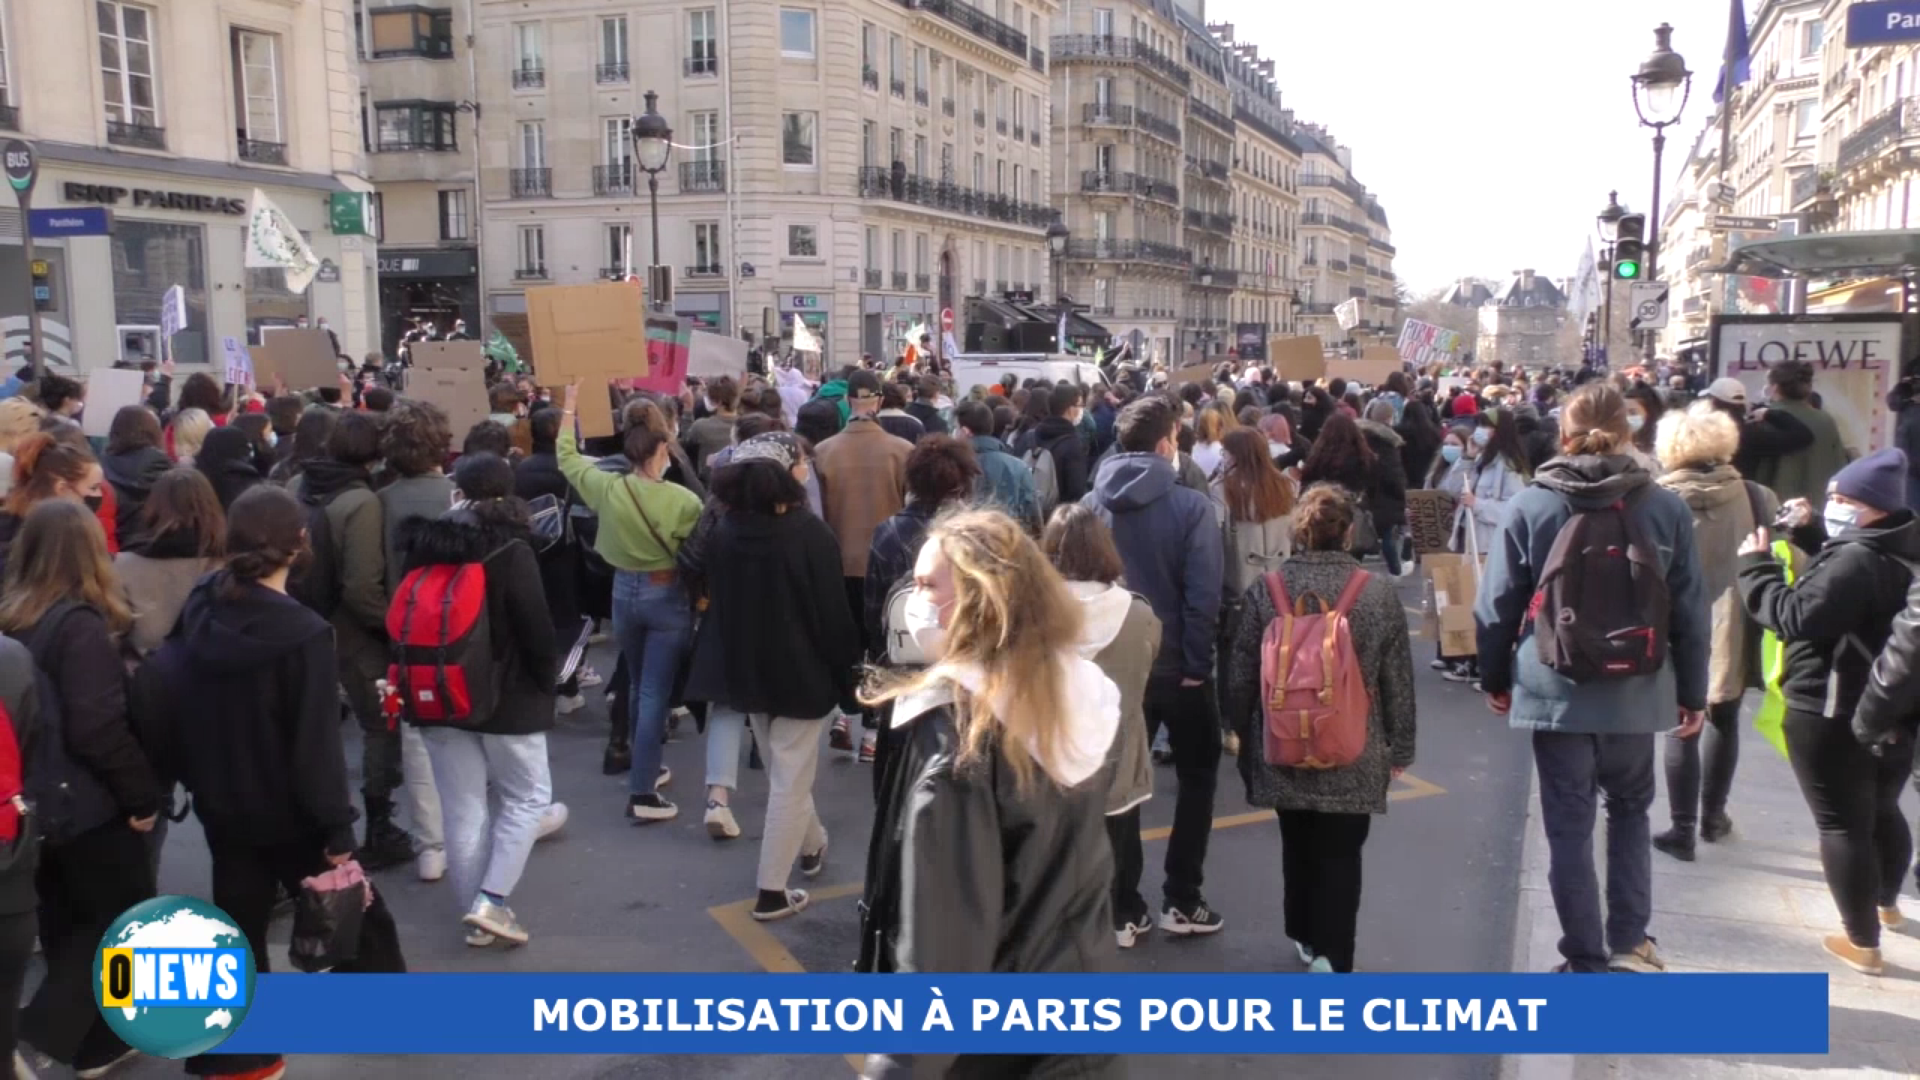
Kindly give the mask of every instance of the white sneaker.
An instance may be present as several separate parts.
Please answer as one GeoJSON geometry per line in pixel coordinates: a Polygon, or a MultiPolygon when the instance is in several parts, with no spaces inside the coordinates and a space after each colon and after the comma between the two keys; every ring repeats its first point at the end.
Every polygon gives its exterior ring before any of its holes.
{"type": "Polygon", "coordinates": [[[469,947],[484,948],[494,945],[497,941],[497,937],[493,934],[475,927],[467,927],[464,940],[469,947]]]}
{"type": "Polygon", "coordinates": [[[604,678],[593,668],[589,665],[582,665],[578,675],[578,685],[584,689],[604,684],[604,678]]]}
{"type": "Polygon", "coordinates": [[[717,841],[737,838],[742,833],[728,805],[708,802],[705,814],[705,825],[710,837],[717,841]]]}
{"type": "Polygon", "coordinates": [[[673,774],[669,766],[662,764],[659,770],[655,787],[656,791],[666,787],[670,784],[673,774]]]}
{"type": "Polygon", "coordinates": [[[462,920],[465,924],[517,945],[524,945],[529,939],[529,935],[510,909],[503,905],[493,903],[483,895],[475,899],[469,911],[462,920]]]}
{"type": "Polygon", "coordinates": [[[15,1080],[37,1080],[35,1073],[21,1053],[17,1049],[13,1056],[13,1068],[15,1080]]]}
{"type": "Polygon", "coordinates": [[[569,809],[565,803],[556,801],[549,804],[542,815],[536,835],[536,841],[547,839],[561,830],[569,819],[569,809]]]}
{"type": "Polygon", "coordinates": [[[425,882],[436,882],[442,879],[447,871],[447,860],[444,848],[424,848],[416,856],[416,867],[419,879],[425,882]]]}
{"type": "Polygon", "coordinates": [[[556,698],[556,715],[566,716],[585,708],[586,701],[583,695],[576,694],[570,697],[562,696],[556,698]]]}
{"type": "Polygon", "coordinates": [[[1149,935],[1153,924],[1150,914],[1137,921],[1129,921],[1115,930],[1117,948],[1126,949],[1134,947],[1139,940],[1149,935]]]}
{"type": "Polygon", "coordinates": [[[1326,957],[1317,955],[1311,962],[1307,970],[1311,974],[1334,974],[1334,970],[1326,957]]]}
{"type": "Polygon", "coordinates": [[[1317,958],[1317,954],[1312,949],[1297,941],[1292,942],[1302,966],[1311,966],[1317,958]]]}

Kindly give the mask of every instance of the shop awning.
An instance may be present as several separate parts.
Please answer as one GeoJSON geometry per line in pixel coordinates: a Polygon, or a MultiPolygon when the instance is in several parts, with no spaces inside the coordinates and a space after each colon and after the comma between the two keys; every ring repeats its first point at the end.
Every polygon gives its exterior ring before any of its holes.
{"type": "MultiPolygon", "coordinates": [[[[1019,322],[1040,322],[1052,325],[1058,324],[1059,310],[1050,304],[1022,304],[999,297],[982,296],[970,298],[968,302],[969,317],[976,320],[993,319],[1007,325],[1019,322]]],[[[1067,314],[1067,336],[1070,342],[1082,340],[1104,346],[1112,340],[1111,330],[1070,308],[1067,314]]]]}
{"type": "Polygon", "coordinates": [[[1767,278],[1858,277],[1896,276],[1920,267],[1920,230],[1883,230],[1859,232],[1818,234],[1761,241],[1745,245],[1732,253],[1726,265],[1708,272],[1767,278]]]}

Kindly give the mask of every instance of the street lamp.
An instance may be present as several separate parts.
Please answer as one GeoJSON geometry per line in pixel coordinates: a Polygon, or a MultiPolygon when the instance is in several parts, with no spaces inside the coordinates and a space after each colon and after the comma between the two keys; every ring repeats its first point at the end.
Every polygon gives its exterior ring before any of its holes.
{"type": "Polygon", "coordinates": [[[1619,221],[1626,216],[1627,210],[1617,202],[1617,191],[1611,191],[1609,195],[1609,204],[1596,218],[1599,237],[1606,245],[1612,245],[1618,238],[1619,221]]]}
{"type": "MultiPolygon", "coordinates": [[[[1202,355],[1209,355],[1209,347],[1211,343],[1211,334],[1205,325],[1205,320],[1210,319],[1211,299],[1203,293],[1200,297],[1203,324],[1197,336],[1200,342],[1202,355]]],[[[1204,288],[1209,288],[1213,285],[1214,277],[1213,263],[1211,257],[1206,257],[1198,273],[1199,284],[1204,288]]]]}
{"type": "Polygon", "coordinates": [[[1062,220],[1055,220],[1048,227],[1045,234],[1048,247],[1051,254],[1054,298],[1056,306],[1063,304],[1061,284],[1061,268],[1071,233],[1062,220]]]}
{"type": "Polygon", "coordinates": [[[670,300],[671,278],[663,270],[660,256],[658,202],[658,174],[666,168],[672,147],[672,130],[670,124],[657,110],[657,94],[649,89],[644,95],[645,112],[631,121],[631,135],[639,167],[647,173],[650,200],[652,264],[650,271],[649,292],[658,303],[670,300]]]}
{"type": "Polygon", "coordinates": [[[1658,252],[1658,223],[1662,208],[1660,200],[1661,171],[1665,140],[1664,129],[1678,123],[1690,95],[1691,74],[1682,57],[1671,49],[1672,26],[1664,23],[1655,29],[1656,48],[1631,78],[1634,105],[1641,124],[1653,129],[1654,167],[1651,209],[1649,213],[1646,242],[1646,279],[1657,280],[1658,252]]]}

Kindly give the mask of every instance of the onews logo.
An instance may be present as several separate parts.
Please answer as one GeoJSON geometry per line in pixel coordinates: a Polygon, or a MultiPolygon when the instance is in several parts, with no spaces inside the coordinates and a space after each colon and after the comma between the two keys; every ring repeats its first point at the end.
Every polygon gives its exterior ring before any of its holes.
{"type": "Polygon", "coordinates": [[[227,913],[201,900],[179,896],[163,896],[144,902],[124,913],[106,930],[96,954],[93,970],[96,1002],[112,1030],[128,1045],[150,1055],[177,1059],[207,1053],[225,1041],[243,1020],[255,990],[256,966],[244,934],[227,913]]]}

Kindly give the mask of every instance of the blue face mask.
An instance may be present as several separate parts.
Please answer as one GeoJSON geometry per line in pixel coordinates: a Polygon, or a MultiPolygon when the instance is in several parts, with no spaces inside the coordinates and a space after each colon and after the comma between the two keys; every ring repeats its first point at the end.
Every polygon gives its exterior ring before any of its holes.
{"type": "Polygon", "coordinates": [[[1463,448],[1459,445],[1450,443],[1442,445],[1441,454],[1444,460],[1449,464],[1456,463],[1462,458],[1463,448]]]}
{"type": "Polygon", "coordinates": [[[1476,427],[1472,434],[1472,440],[1476,446],[1483,447],[1490,443],[1493,433],[1493,429],[1486,427],[1476,427]]]}
{"type": "Polygon", "coordinates": [[[1829,540],[1854,527],[1858,517],[1858,508],[1830,500],[1824,507],[1823,517],[1829,540]]]}

